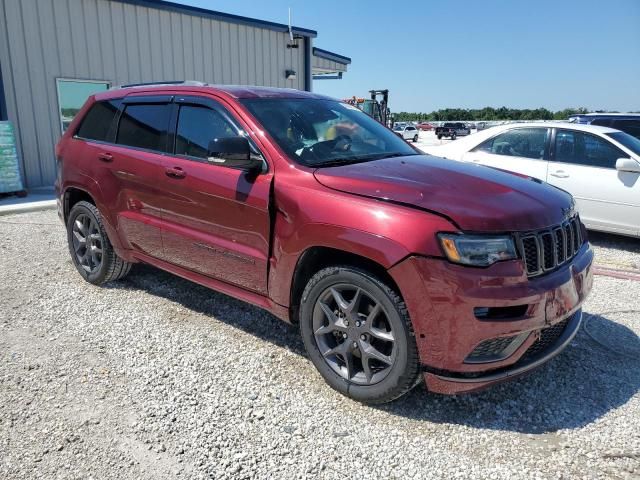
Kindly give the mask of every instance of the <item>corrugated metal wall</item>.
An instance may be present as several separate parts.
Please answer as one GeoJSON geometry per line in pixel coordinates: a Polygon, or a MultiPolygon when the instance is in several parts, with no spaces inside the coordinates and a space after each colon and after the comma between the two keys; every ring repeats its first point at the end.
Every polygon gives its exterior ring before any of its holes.
{"type": "Polygon", "coordinates": [[[325,72],[347,72],[347,66],[343,64],[334,61],[319,57],[314,55],[312,61],[312,69],[316,72],[320,73],[325,72]]]}
{"type": "Polygon", "coordinates": [[[227,84],[249,84],[304,89],[304,48],[288,49],[286,33],[108,0],[0,0],[0,57],[9,119],[18,126],[20,154],[23,160],[23,176],[28,187],[49,186],[55,181],[54,146],[60,136],[60,122],[55,78],[70,78],[111,81],[113,85],[141,82],[188,79],[227,84]],[[286,68],[297,71],[297,78],[292,81],[285,78],[286,68]]]}

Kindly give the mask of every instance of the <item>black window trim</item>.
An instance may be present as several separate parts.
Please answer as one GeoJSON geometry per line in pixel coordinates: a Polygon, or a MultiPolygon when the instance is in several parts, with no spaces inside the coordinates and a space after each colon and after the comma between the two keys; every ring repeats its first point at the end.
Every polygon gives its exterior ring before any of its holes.
{"type": "Polygon", "coordinates": [[[117,115],[117,122],[114,131],[111,145],[118,147],[132,149],[138,151],[163,155],[171,155],[168,149],[169,144],[171,121],[171,108],[173,96],[159,96],[133,96],[123,97],[119,111],[117,115]],[[150,149],[122,144],[117,142],[117,135],[119,131],[121,120],[124,112],[128,106],[135,105],[146,105],[153,104],[168,105],[170,109],[169,116],[169,123],[167,126],[167,137],[164,150],[150,149]]]}
{"type": "Polygon", "coordinates": [[[114,144],[117,131],[117,129],[122,111],[122,102],[123,98],[111,98],[113,99],[96,100],[86,112],[75,129],[72,136],[73,139],[77,139],[92,143],[107,145],[114,144]],[[111,123],[107,132],[107,140],[100,140],[83,137],[78,134],[89,113],[93,109],[96,104],[105,102],[116,102],[118,103],[116,112],[111,121],[111,123]]]}
{"type": "Polygon", "coordinates": [[[629,155],[607,139],[606,137],[601,137],[590,132],[563,127],[554,127],[552,132],[551,153],[549,161],[557,164],[561,163],[567,165],[572,165],[589,168],[593,168],[609,170],[615,170],[615,167],[608,167],[587,165],[576,163],[559,162],[555,160],[556,135],[558,131],[563,131],[576,132],[600,139],[606,141],[614,148],[619,151],[621,155],[619,158],[629,157],[629,155]]]}
{"type": "MultiPolygon", "coordinates": [[[[545,141],[545,145],[543,158],[515,157],[516,158],[524,158],[528,160],[542,161],[545,162],[551,161],[551,147],[553,144],[552,137],[556,138],[554,132],[556,129],[550,126],[545,127],[541,126],[528,126],[524,124],[520,126],[506,129],[492,136],[487,138],[479,144],[469,151],[472,152],[476,152],[481,146],[490,141],[503,134],[514,130],[531,129],[547,129],[547,135],[545,141]]],[[[503,157],[507,155],[499,155],[503,157]]],[[[498,155],[497,153],[492,155],[498,155]]]]}
{"type": "Polygon", "coordinates": [[[265,173],[269,171],[269,164],[266,160],[266,158],[258,146],[250,137],[246,129],[242,127],[232,114],[219,102],[211,98],[191,95],[180,95],[173,99],[173,108],[171,114],[168,139],[169,143],[169,150],[168,154],[177,158],[193,161],[215,167],[238,170],[238,168],[225,165],[214,164],[208,161],[204,158],[181,154],[176,154],[177,128],[179,117],[179,110],[182,105],[190,105],[208,108],[218,113],[238,131],[244,131],[252,149],[263,159],[263,169],[261,173],[265,173]]]}
{"type": "MultiPolygon", "coordinates": [[[[110,125],[108,142],[80,137],[76,134],[84,118],[83,118],[75,132],[73,138],[92,143],[131,149],[138,151],[180,158],[206,164],[215,167],[234,169],[236,168],[223,165],[215,165],[202,158],[185,155],[179,155],[175,153],[175,146],[178,116],[180,105],[197,105],[206,107],[217,111],[238,130],[246,131],[224,105],[212,98],[192,95],[131,95],[124,97],[118,97],[102,101],[119,101],[119,107],[110,125]],[[170,108],[167,143],[165,151],[125,145],[117,143],[117,135],[121,119],[126,106],[136,104],[168,104],[170,108]]],[[[267,173],[270,167],[265,155],[255,141],[247,133],[247,137],[252,147],[263,160],[263,169],[261,173],[267,173]]]]}

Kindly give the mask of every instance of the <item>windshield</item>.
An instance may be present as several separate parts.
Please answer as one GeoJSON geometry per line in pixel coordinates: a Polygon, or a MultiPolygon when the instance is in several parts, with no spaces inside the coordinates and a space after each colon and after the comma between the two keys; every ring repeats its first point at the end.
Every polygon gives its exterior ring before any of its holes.
{"type": "Polygon", "coordinates": [[[404,125],[397,125],[392,129],[395,131],[401,131],[405,128],[404,125]]]}
{"type": "Polygon", "coordinates": [[[418,153],[402,139],[357,108],[337,101],[324,99],[243,99],[242,102],[263,126],[270,135],[291,158],[304,165],[314,167],[320,167],[360,162],[405,155],[417,155],[418,153]]]}
{"type": "Polygon", "coordinates": [[[612,138],[630,150],[636,155],[640,156],[640,140],[624,132],[615,132],[613,133],[607,133],[606,135],[612,138]]]}

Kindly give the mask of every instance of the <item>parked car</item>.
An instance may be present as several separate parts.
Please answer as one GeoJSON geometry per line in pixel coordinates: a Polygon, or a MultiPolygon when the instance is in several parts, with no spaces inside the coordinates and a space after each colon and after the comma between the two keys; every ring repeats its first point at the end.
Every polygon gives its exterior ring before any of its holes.
{"type": "Polygon", "coordinates": [[[394,133],[395,133],[399,136],[405,140],[412,140],[414,143],[418,141],[419,136],[419,132],[417,128],[412,124],[398,125],[396,124],[393,129],[394,133]]]}
{"type": "Polygon", "coordinates": [[[591,229],[633,236],[640,236],[640,140],[624,132],[610,128],[570,123],[531,123],[506,125],[489,129],[456,143],[431,149],[430,153],[456,160],[469,161],[520,173],[543,180],[569,192],[575,197],[583,222],[591,229]]]}
{"type": "Polygon", "coordinates": [[[90,97],[56,146],[59,175],[56,184],[59,214],[66,226],[70,256],[80,276],[96,286],[125,277],[134,263],[146,263],[268,310],[279,318],[298,325],[310,359],[330,386],[359,402],[386,403],[404,394],[423,378],[429,391],[449,394],[477,390],[522,375],[554,357],[569,344],[581,325],[581,306],[592,285],[592,250],[570,194],[524,176],[424,155],[368,115],[341,102],[307,92],[259,87],[160,84],[110,90],[90,97]]]}
{"type": "Polygon", "coordinates": [[[420,122],[419,124],[418,122],[417,128],[422,131],[430,131],[434,130],[435,127],[430,123],[428,122],[420,122]]]}
{"type": "Polygon", "coordinates": [[[442,127],[438,127],[434,130],[438,139],[442,139],[443,137],[447,137],[455,140],[457,136],[465,136],[470,134],[471,132],[470,128],[462,122],[446,122],[442,127]]]}
{"type": "Polygon", "coordinates": [[[610,127],[619,130],[623,131],[639,139],[640,139],[640,114],[626,113],[591,113],[589,114],[582,114],[569,117],[568,121],[583,124],[587,124],[610,127]]]}

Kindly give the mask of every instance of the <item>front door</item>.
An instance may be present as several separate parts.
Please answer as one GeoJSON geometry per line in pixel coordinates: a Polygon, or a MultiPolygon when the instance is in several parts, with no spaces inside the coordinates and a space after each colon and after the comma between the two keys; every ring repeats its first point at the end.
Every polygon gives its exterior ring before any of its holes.
{"type": "Polygon", "coordinates": [[[463,156],[463,160],[524,174],[545,181],[547,174],[547,167],[546,154],[548,146],[549,129],[541,127],[513,128],[497,135],[487,140],[463,156]]]}
{"type": "Polygon", "coordinates": [[[548,182],[571,193],[576,200],[582,220],[591,228],[627,234],[637,234],[640,215],[640,173],[618,171],[615,167],[618,158],[629,158],[627,154],[603,138],[586,132],[570,130],[558,129],[555,136],[554,146],[548,171],[548,182]]]}
{"type": "Polygon", "coordinates": [[[165,175],[161,185],[164,192],[162,237],[167,261],[196,272],[261,293],[267,293],[267,267],[270,237],[270,215],[269,206],[272,172],[263,173],[254,178],[248,178],[244,171],[210,163],[207,159],[208,144],[217,139],[241,134],[243,130],[240,123],[225,109],[211,98],[176,98],[174,109],[174,154],[165,159],[165,175]]]}

